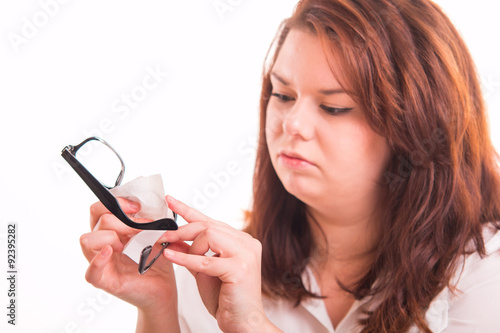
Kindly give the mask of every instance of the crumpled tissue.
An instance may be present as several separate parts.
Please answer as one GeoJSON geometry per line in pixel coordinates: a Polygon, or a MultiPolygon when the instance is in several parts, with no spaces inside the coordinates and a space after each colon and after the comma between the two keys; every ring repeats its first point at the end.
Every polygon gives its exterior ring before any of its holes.
{"type": "MultiPolygon", "coordinates": [[[[130,216],[137,218],[144,218],[156,220],[168,217],[173,219],[174,214],[168,207],[165,197],[161,175],[158,174],[146,177],[139,177],[123,185],[111,189],[110,192],[116,197],[121,197],[139,203],[141,207],[140,211],[130,216]]],[[[141,254],[144,248],[150,245],[153,246],[165,232],[165,230],[143,230],[131,238],[124,248],[123,253],[130,257],[134,262],[139,263],[141,254]]]]}

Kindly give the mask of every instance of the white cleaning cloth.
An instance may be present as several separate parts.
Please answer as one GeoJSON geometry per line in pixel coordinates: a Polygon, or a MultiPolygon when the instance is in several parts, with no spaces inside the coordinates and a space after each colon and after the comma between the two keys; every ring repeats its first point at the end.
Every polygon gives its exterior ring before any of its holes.
{"type": "MultiPolygon", "coordinates": [[[[156,220],[168,217],[173,219],[173,213],[168,207],[165,197],[161,175],[158,174],[147,177],[139,177],[123,185],[114,188],[109,191],[116,197],[120,197],[137,202],[141,205],[141,210],[132,216],[138,218],[144,218],[156,220]]],[[[153,246],[165,232],[165,230],[144,230],[132,237],[125,246],[123,252],[138,264],[143,249],[149,245],[153,246]]]]}

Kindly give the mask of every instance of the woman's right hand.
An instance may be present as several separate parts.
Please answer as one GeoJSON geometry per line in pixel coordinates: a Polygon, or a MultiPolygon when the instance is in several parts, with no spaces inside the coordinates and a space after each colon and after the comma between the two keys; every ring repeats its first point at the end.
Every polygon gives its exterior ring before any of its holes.
{"type": "MultiPolygon", "coordinates": [[[[139,326],[141,319],[141,313],[147,317],[159,313],[163,315],[162,322],[168,321],[169,327],[175,331],[174,327],[178,326],[177,315],[177,293],[173,265],[161,256],[146,274],[140,275],[138,271],[138,264],[121,252],[124,246],[139,230],[128,227],[108,211],[101,202],[97,202],[91,206],[90,226],[92,231],[81,236],[80,241],[83,252],[90,264],[87,270],[85,278],[91,284],[139,308],[139,326]]],[[[119,197],[119,203],[125,214],[132,214],[138,211],[140,207],[132,202],[119,197]]],[[[170,244],[171,248],[182,247],[184,243],[170,244]]],[[[154,247],[153,251],[160,251],[159,246],[154,247]]]]}

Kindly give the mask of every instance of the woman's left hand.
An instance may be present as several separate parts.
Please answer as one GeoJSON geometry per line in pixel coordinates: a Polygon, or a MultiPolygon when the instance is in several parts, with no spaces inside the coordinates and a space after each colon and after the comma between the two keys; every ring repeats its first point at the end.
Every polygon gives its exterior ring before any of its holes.
{"type": "Polygon", "coordinates": [[[192,241],[192,245],[184,252],[178,252],[168,249],[164,250],[164,256],[172,262],[185,267],[193,274],[197,282],[200,295],[207,309],[216,319],[220,328],[225,332],[254,332],[270,331],[272,325],[265,315],[262,303],[261,282],[261,243],[253,237],[226,224],[212,219],[179,201],[167,196],[168,207],[184,218],[188,224],[182,226],[176,231],[171,231],[162,236],[160,240],[169,242],[192,241]],[[204,255],[210,250],[216,254],[212,256],[204,255]]]}

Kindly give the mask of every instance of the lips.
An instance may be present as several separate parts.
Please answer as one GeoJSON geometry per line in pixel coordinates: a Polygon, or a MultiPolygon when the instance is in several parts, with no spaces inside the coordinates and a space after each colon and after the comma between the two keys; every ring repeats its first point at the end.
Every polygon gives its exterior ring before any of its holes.
{"type": "Polygon", "coordinates": [[[279,162],[283,164],[285,167],[293,169],[305,169],[310,167],[314,165],[304,157],[301,155],[297,153],[292,151],[283,150],[279,152],[278,157],[279,162]]]}

